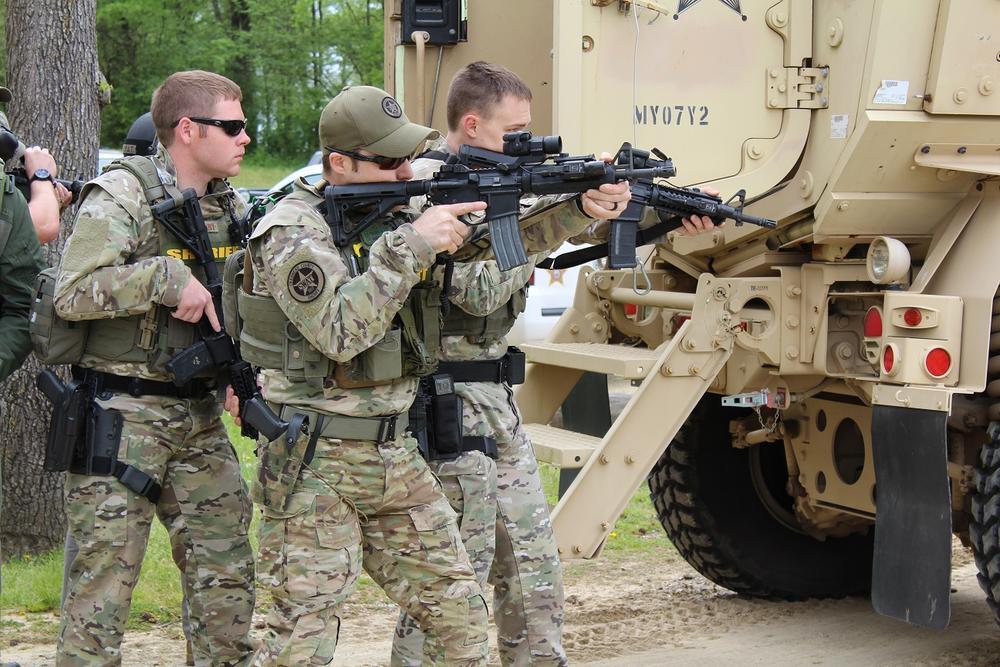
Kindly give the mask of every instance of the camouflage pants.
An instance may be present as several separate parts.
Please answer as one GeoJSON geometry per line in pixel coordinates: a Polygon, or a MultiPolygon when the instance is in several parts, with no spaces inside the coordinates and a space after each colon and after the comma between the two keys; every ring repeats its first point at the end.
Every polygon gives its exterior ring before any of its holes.
{"type": "Polygon", "coordinates": [[[429,639],[424,646],[424,663],[452,665],[485,665],[487,646],[487,609],[460,538],[454,513],[411,438],[402,436],[387,443],[319,438],[313,462],[303,468],[282,509],[264,508],[258,564],[258,580],[271,591],[273,603],[263,644],[255,657],[254,665],[326,665],[332,661],[338,638],[343,603],[355,589],[362,566],[389,597],[415,618],[429,639]]]}
{"type": "MultiPolygon", "coordinates": [[[[485,587],[495,552],[496,494],[496,466],[492,459],[479,452],[468,452],[453,460],[432,461],[429,465],[441,483],[445,495],[458,517],[460,534],[480,586],[485,587]]],[[[417,666],[421,665],[424,636],[416,620],[401,610],[396,629],[392,652],[392,665],[417,666]]]]}
{"type": "Polygon", "coordinates": [[[160,481],[164,489],[157,505],[127,489],[114,477],[67,475],[66,504],[70,529],[80,549],[70,568],[68,593],[63,604],[57,663],[61,665],[120,665],[120,647],[132,595],[140,570],[154,511],[168,530],[175,558],[183,554],[181,565],[186,597],[190,606],[196,665],[236,665],[245,660],[251,651],[248,635],[254,603],[252,550],[247,536],[251,507],[237,457],[221,422],[218,404],[214,398],[194,400],[118,395],[99,402],[102,407],[121,411],[124,419],[118,460],[131,464],[160,481]]]}
{"type": "MultiPolygon", "coordinates": [[[[548,510],[532,446],[523,428],[510,387],[495,383],[456,383],[456,390],[464,400],[463,426],[466,434],[495,437],[499,455],[496,461],[497,493],[497,512],[495,553],[489,579],[494,585],[494,618],[497,626],[499,654],[504,665],[566,665],[567,660],[562,641],[564,597],[560,564],[548,510]]],[[[404,659],[413,651],[398,649],[398,639],[394,648],[394,664],[412,664],[404,659]]],[[[473,508],[478,493],[452,504],[457,507],[473,508]]],[[[467,481],[459,486],[462,491],[471,486],[467,481]]],[[[470,556],[475,563],[478,558],[470,548],[470,556]]],[[[404,632],[397,624],[397,637],[404,632]]]]}

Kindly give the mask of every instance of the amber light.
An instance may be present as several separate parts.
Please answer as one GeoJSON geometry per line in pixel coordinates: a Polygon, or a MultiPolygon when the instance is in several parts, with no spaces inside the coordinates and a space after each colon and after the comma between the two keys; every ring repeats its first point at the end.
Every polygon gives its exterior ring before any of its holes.
{"type": "Polygon", "coordinates": [[[922,322],[923,316],[920,310],[916,308],[909,308],[904,311],[903,318],[905,324],[911,327],[919,326],[922,322]]]}
{"type": "Polygon", "coordinates": [[[950,355],[944,348],[934,348],[927,353],[924,363],[926,371],[933,377],[938,378],[947,375],[951,367],[951,360],[950,355]]]}
{"type": "Polygon", "coordinates": [[[882,315],[881,310],[876,306],[869,308],[864,317],[863,324],[864,333],[865,337],[882,337],[883,329],[882,315]]]}
{"type": "Polygon", "coordinates": [[[886,374],[890,374],[892,372],[895,360],[894,348],[891,346],[886,346],[883,352],[883,368],[886,374]]]}

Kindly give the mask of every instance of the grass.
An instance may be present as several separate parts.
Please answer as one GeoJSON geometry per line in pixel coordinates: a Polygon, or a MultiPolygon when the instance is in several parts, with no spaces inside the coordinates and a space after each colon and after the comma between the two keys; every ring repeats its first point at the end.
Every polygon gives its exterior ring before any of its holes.
{"type": "Polygon", "coordinates": [[[300,162],[279,161],[263,156],[256,155],[243,162],[239,176],[229,179],[233,187],[240,188],[269,188],[282,178],[305,165],[307,156],[300,162]]]}
{"type": "MultiPolygon", "coordinates": [[[[9,561],[2,566],[2,589],[0,593],[0,647],[21,643],[53,641],[58,629],[58,620],[52,614],[58,614],[62,576],[63,553],[61,549],[44,555],[9,561]]],[[[167,533],[158,521],[154,521],[140,578],[135,590],[128,623],[128,629],[147,629],[153,625],[175,622],[180,618],[181,591],[179,573],[171,558],[167,533]]],[[[610,535],[601,558],[614,562],[625,559],[645,559],[672,558],[675,554],[657,520],[645,486],[636,492],[610,535]]],[[[241,437],[227,415],[224,420],[241,462],[242,475],[249,482],[256,467],[253,441],[241,437]]],[[[357,592],[351,600],[352,604],[384,604],[387,599],[377,585],[367,576],[362,576],[357,592]]],[[[541,475],[550,505],[556,502],[559,470],[542,463],[541,475]]],[[[250,540],[256,550],[258,515],[255,511],[250,540]]],[[[266,594],[258,590],[259,603],[267,604],[266,594]]]]}
{"type": "MultiPolygon", "coordinates": [[[[633,557],[639,555],[673,555],[675,552],[656,516],[646,485],[644,483],[635,493],[610,534],[600,558],[633,557]]],[[[540,469],[543,484],[549,504],[554,505],[557,500],[559,469],[542,462],[540,469]]]]}

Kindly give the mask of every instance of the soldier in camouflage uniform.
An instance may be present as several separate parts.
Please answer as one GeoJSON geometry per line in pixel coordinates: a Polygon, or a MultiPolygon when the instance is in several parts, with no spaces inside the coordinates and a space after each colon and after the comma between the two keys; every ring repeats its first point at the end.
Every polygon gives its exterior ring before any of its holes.
{"type": "MultiPolygon", "coordinates": [[[[512,389],[504,374],[507,332],[524,306],[525,291],[535,265],[544,255],[532,255],[528,264],[503,273],[493,261],[456,266],[452,301],[455,312],[445,319],[441,371],[452,372],[457,381],[468,374],[492,376],[491,380],[455,383],[464,403],[463,426],[466,436],[496,440],[496,505],[483,506],[491,502],[492,466],[483,466],[483,454],[468,451],[454,461],[431,463],[460,519],[470,557],[482,577],[491,570],[500,657],[505,664],[567,664],[560,638],[563,620],[563,593],[559,559],[534,454],[514,402],[512,389]],[[483,522],[496,515],[495,529],[484,529],[483,522]]],[[[429,178],[463,143],[501,152],[503,134],[529,127],[531,91],[519,76],[503,67],[475,61],[456,74],[448,93],[449,136],[430,145],[413,167],[416,178],[429,178]]],[[[578,196],[523,198],[521,220],[544,216],[551,221],[544,251],[556,249],[563,241],[621,213],[630,196],[625,182],[578,196]]],[[[393,665],[418,665],[422,637],[416,624],[403,613],[398,622],[392,657],[393,665]]]]}
{"type": "Polygon", "coordinates": [[[258,665],[325,665],[334,658],[343,603],[355,588],[362,566],[396,603],[410,610],[427,633],[426,660],[433,664],[476,665],[485,664],[487,609],[457,531],[454,514],[417,450],[416,441],[404,432],[418,382],[409,366],[416,361],[420,330],[395,324],[416,313],[415,301],[428,308],[440,303],[439,291],[426,277],[438,253],[456,251],[468,230],[455,216],[486,207],[480,202],[432,208],[418,217],[404,213],[392,214],[343,249],[336,247],[322,209],[326,184],[406,180],[411,176],[408,158],[434,131],[409,122],[394,99],[376,87],[348,87],[327,105],[320,119],[320,139],[324,154],[324,179],[314,187],[302,182],[256,225],[248,247],[253,273],[253,298],[240,295],[243,357],[260,367],[264,394],[286,419],[305,414],[309,419],[309,438],[260,443],[261,466],[254,494],[263,511],[257,576],[274,598],[264,641],[253,662],[258,665]],[[268,356],[269,350],[283,350],[277,358],[268,356]]]}
{"type": "Polygon", "coordinates": [[[187,249],[152,217],[149,199],[157,192],[177,197],[180,188],[193,188],[198,195],[216,258],[222,260],[238,246],[227,229],[240,219],[246,207],[224,179],[237,174],[248,142],[239,86],[210,72],[192,71],[173,74],[153,93],[152,115],[162,146],[155,157],[132,157],[88,183],[60,264],[54,299],[57,314],[67,321],[89,320],[89,338],[74,374],[95,386],[95,408],[119,412],[122,419],[117,467],[113,476],[67,475],[66,503],[70,529],[81,548],[71,567],[69,590],[63,605],[58,650],[59,665],[115,665],[121,662],[120,644],[154,512],[168,529],[175,554],[183,554],[182,573],[192,618],[195,660],[198,665],[234,665],[244,663],[251,652],[248,635],[254,602],[252,553],[247,534],[251,507],[235,453],[222,423],[213,380],[199,377],[181,387],[175,386],[163,363],[196,340],[195,325],[205,317],[215,330],[221,330],[210,294],[198,277],[204,272],[187,249]]]}

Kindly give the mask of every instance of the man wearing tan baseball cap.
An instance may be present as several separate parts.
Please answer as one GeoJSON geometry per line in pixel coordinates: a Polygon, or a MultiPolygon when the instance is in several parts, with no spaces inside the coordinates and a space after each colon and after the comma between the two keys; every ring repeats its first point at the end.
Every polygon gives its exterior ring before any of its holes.
{"type": "Polygon", "coordinates": [[[440,343],[439,313],[442,287],[432,276],[438,254],[456,251],[469,231],[457,216],[486,208],[479,202],[430,207],[422,214],[390,212],[342,248],[335,244],[325,216],[327,185],[405,181],[413,176],[408,158],[437,132],[409,121],[395,98],[379,88],[359,86],[346,88],[323,109],[319,125],[324,179],[312,187],[303,180],[256,225],[247,247],[253,271],[253,294],[239,299],[241,349],[246,360],[261,369],[261,386],[270,403],[292,425],[308,417],[309,435],[259,443],[260,471],[252,492],[263,511],[257,575],[275,600],[254,665],[327,665],[334,657],[344,602],[355,589],[362,566],[396,603],[417,619],[426,635],[424,664],[485,665],[487,653],[487,608],[460,538],[455,515],[409,433],[409,412],[418,388],[418,378],[433,372],[440,343]]]}

